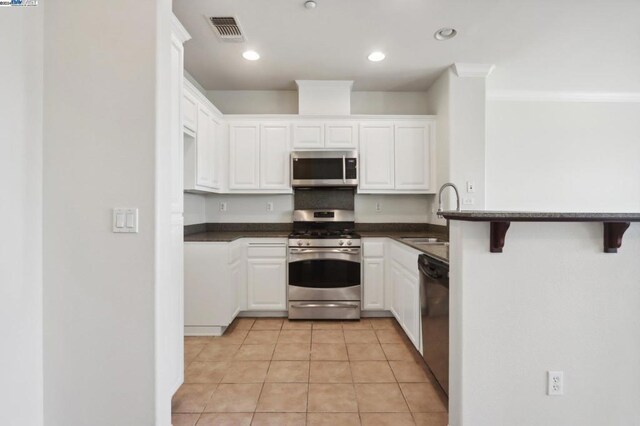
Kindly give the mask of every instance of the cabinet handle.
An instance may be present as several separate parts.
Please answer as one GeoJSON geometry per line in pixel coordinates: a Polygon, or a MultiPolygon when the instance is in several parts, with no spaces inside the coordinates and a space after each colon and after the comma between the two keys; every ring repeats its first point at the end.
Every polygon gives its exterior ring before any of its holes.
{"type": "Polygon", "coordinates": [[[343,183],[346,183],[346,159],[345,155],[342,156],[343,168],[343,183]]]}
{"type": "Polygon", "coordinates": [[[353,304],[348,304],[328,303],[324,304],[308,303],[304,303],[300,304],[292,304],[291,306],[294,308],[338,308],[357,309],[359,305],[353,304]]]}

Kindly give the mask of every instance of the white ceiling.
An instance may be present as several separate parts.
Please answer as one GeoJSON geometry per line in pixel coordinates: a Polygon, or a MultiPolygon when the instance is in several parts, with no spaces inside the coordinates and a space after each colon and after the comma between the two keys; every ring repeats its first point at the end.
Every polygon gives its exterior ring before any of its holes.
{"type": "Polygon", "coordinates": [[[443,70],[454,62],[494,63],[497,67],[489,81],[490,88],[498,90],[538,90],[640,92],[640,0],[317,0],[318,6],[315,10],[304,9],[303,0],[174,0],[174,12],[193,38],[185,44],[185,67],[205,89],[212,90],[295,90],[294,79],[355,79],[354,90],[389,91],[425,91],[443,70]],[[220,41],[203,16],[236,16],[247,39],[246,43],[226,43],[220,41]],[[459,32],[456,38],[443,42],[434,40],[433,33],[443,26],[455,27],[459,32]],[[378,63],[369,62],[366,57],[373,49],[387,53],[387,59],[378,63]],[[254,62],[244,60],[240,54],[249,48],[258,51],[263,58],[254,62]]]}

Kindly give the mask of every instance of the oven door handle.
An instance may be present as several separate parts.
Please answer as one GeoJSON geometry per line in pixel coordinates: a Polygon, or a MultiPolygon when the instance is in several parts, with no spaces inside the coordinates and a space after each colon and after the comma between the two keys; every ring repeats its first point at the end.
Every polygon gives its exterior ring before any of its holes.
{"type": "Polygon", "coordinates": [[[335,253],[353,255],[357,255],[361,252],[359,248],[337,248],[333,249],[311,248],[290,248],[290,254],[302,254],[325,253],[335,253]]]}
{"type": "Polygon", "coordinates": [[[357,304],[345,303],[297,303],[290,306],[296,308],[335,308],[352,309],[356,309],[359,307],[357,304]]]}

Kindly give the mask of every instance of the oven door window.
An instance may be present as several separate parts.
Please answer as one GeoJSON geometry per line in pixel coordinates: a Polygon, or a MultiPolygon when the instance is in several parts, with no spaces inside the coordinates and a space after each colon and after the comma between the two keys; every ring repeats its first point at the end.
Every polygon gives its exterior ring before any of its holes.
{"type": "Polygon", "coordinates": [[[360,285],[360,264],[356,262],[340,260],[329,259],[325,260],[306,260],[293,262],[289,264],[289,284],[301,287],[314,288],[339,288],[360,285]]]}
{"type": "Polygon", "coordinates": [[[343,180],[343,162],[342,158],[316,158],[310,159],[298,158],[293,160],[293,178],[296,180],[325,180],[330,179],[339,180],[343,180]]]}

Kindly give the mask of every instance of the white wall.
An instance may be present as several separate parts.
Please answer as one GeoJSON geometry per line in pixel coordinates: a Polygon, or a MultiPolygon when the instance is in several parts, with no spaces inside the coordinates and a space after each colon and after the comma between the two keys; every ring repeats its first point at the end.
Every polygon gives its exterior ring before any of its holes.
{"type": "Polygon", "coordinates": [[[156,165],[163,154],[157,154],[157,118],[167,117],[162,111],[163,98],[158,96],[156,84],[160,85],[157,60],[167,55],[157,53],[157,30],[167,26],[170,2],[132,2],[116,1],[45,2],[44,47],[44,342],[45,425],[168,425],[168,419],[159,417],[156,410],[169,414],[169,407],[158,408],[155,402],[157,369],[155,349],[156,249],[156,203],[163,203],[164,197],[156,194],[156,165]],[[138,234],[115,234],[111,232],[111,211],[112,207],[137,207],[140,214],[138,234]]]}
{"type": "MultiPolygon", "coordinates": [[[[451,88],[451,72],[448,70],[437,79],[429,89],[426,97],[428,101],[428,113],[437,116],[436,135],[436,187],[439,188],[444,183],[449,182],[450,177],[450,142],[451,110],[450,106],[451,88]]],[[[430,199],[432,204],[428,222],[440,225],[446,225],[446,220],[438,218],[434,212],[438,207],[438,196],[436,195],[430,199]]],[[[455,206],[453,198],[450,189],[442,193],[443,201],[443,209],[448,210],[455,206]]]]}
{"type": "Polygon", "coordinates": [[[428,114],[427,109],[427,97],[425,92],[382,92],[378,91],[372,92],[361,91],[352,92],[351,103],[351,114],[405,114],[410,115],[415,114],[419,115],[424,114],[428,114]]]}
{"type": "Polygon", "coordinates": [[[35,426],[43,424],[42,305],[42,76],[43,7],[8,7],[0,9],[0,37],[3,41],[0,63],[0,177],[0,222],[5,224],[0,241],[0,333],[2,344],[0,355],[0,424],[8,426],[35,426]]]}
{"type": "Polygon", "coordinates": [[[224,114],[298,114],[298,95],[297,91],[272,91],[274,90],[254,91],[216,90],[209,90],[205,94],[212,103],[224,114]]]}
{"type": "Polygon", "coordinates": [[[206,195],[186,193],[184,195],[184,224],[187,225],[206,223],[206,215],[205,211],[206,199],[206,195]]]}
{"type": "Polygon", "coordinates": [[[640,103],[584,102],[535,102],[494,100],[487,103],[488,140],[487,145],[487,208],[494,209],[589,211],[640,211],[640,103]]]}
{"type": "Polygon", "coordinates": [[[618,254],[602,253],[602,223],[512,223],[507,236],[503,254],[489,253],[489,223],[452,222],[451,227],[451,362],[450,425],[472,425],[565,426],[640,425],[640,363],[640,317],[637,312],[640,301],[640,223],[631,223],[618,254]],[[564,370],[565,395],[557,397],[546,396],[546,370],[564,370]]]}
{"type": "MultiPolygon", "coordinates": [[[[224,114],[298,114],[298,91],[234,91],[210,90],[205,93],[213,104],[224,114]]],[[[427,114],[427,101],[425,92],[352,92],[351,99],[351,114],[427,114]]]]}
{"type": "MultiPolygon", "coordinates": [[[[483,210],[485,205],[485,151],[486,147],[485,134],[486,121],[485,114],[486,92],[486,77],[457,77],[450,68],[440,76],[427,92],[428,105],[428,113],[437,115],[436,182],[438,188],[445,183],[453,182],[460,192],[461,210],[483,210]],[[467,182],[472,182],[476,185],[473,193],[467,192],[467,182]],[[463,199],[468,199],[471,203],[465,204],[463,199]]],[[[452,189],[446,189],[443,193],[443,206],[445,210],[456,208],[455,197],[452,189]]],[[[433,200],[429,222],[445,226],[446,220],[437,218],[434,213],[437,207],[437,195],[433,200]]]]}
{"type": "Polygon", "coordinates": [[[485,114],[486,96],[486,77],[459,77],[451,76],[450,123],[449,151],[450,171],[450,181],[455,183],[460,191],[460,198],[472,200],[472,204],[465,204],[462,199],[462,210],[483,210],[485,206],[485,191],[486,168],[485,164],[486,136],[486,118],[485,114]],[[467,182],[475,183],[475,189],[473,193],[468,193],[466,188],[467,182]]]}
{"type": "MultiPolygon", "coordinates": [[[[231,223],[235,222],[256,223],[290,223],[292,219],[293,205],[293,195],[241,195],[235,194],[233,195],[210,195],[204,196],[206,203],[206,222],[212,222],[231,223]],[[268,202],[274,202],[274,211],[270,212],[265,211],[268,202]],[[227,212],[220,212],[220,202],[227,202],[227,212]]],[[[430,204],[431,195],[355,195],[355,213],[357,222],[390,223],[394,222],[407,223],[419,223],[426,222],[430,204]],[[380,212],[376,211],[376,206],[379,202],[381,208],[380,212]]],[[[201,208],[199,203],[189,203],[190,212],[189,217],[195,221],[201,208]]],[[[185,212],[188,206],[185,201],[185,212]]]]}
{"type": "Polygon", "coordinates": [[[427,223],[433,195],[356,195],[355,200],[355,209],[356,221],[362,223],[427,223]],[[375,210],[378,203],[381,211],[375,210]]]}
{"type": "Polygon", "coordinates": [[[233,195],[206,195],[206,222],[237,223],[290,223],[292,219],[293,203],[293,195],[239,195],[235,194],[233,195]],[[274,202],[274,210],[271,212],[267,212],[266,206],[268,202],[274,202]],[[227,203],[227,211],[221,213],[220,208],[221,201],[227,203]]]}

